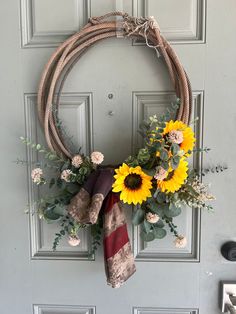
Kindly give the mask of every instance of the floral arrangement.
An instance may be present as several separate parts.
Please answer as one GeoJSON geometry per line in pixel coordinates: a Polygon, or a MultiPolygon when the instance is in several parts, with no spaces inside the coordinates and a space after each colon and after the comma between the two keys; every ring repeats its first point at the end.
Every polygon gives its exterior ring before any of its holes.
{"type": "MultiPolygon", "coordinates": [[[[152,116],[140,126],[140,133],[144,139],[144,146],[138,150],[136,154],[128,157],[114,172],[114,180],[111,191],[118,194],[121,202],[135,206],[132,223],[136,226],[140,224],[141,236],[145,242],[166,237],[168,227],[174,238],[174,245],[179,248],[186,246],[187,240],[185,236],[178,233],[174,218],[181,214],[182,206],[189,206],[199,209],[212,210],[212,206],[207,203],[215,199],[208,191],[208,186],[201,182],[199,171],[190,168],[188,160],[191,155],[198,150],[194,149],[195,141],[195,136],[191,127],[178,120],[170,120],[170,111],[159,118],[152,116]]],[[[34,183],[39,186],[47,184],[49,189],[55,187],[58,192],[52,193],[38,200],[36,206],[39,217],[50,223],[55,222],[59,224],[61,229],[55,236],[53,247],[54,251],[62,237],[67,236],[69,245],[74,246],[81,244],[77,232],[82,228],[90,228],[93,236],[93,246],[92,251],[94,252],[100,243],[103,225],[101,214],[95,224],[89,225],[79,223],[68,213],[67,208],[71,200],[75,196],[86,181],[90,174],[100,167],[104,160],[104,156],[101,152],[93,151],[89,157],[79,152],[71,159],[66,159],[54,152],[49,151],[40,144],[33,143],[22,137],[22,141],[44,155],[47,162],[43,165],[38,166],[32,170],[31,176],[34,183]],[[52,177],[46,178],[48,168],[53,170],[52,177]]],[[[210,149],[200,149],[201,152],[206,152],[210,149]]]]}

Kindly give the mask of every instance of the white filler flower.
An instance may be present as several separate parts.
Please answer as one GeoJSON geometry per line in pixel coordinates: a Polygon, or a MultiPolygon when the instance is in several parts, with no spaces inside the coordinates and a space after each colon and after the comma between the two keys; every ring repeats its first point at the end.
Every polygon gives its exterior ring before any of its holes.
{"type": "Polygon", "coordinates": [[[42,179],[43,172],[41,168],[36,168],[34,169],[33,169],[31,173],[31,177],[34,183],[39,184],[41,183],[41,179],[42,179]]]}
{"type": "Polygon", "coordinates": [[[181,235],[180,235],[175,239],[174,243],[176,248],[185,248],[187,244],[187,238],[185,236],[181,235]]]}
{"type": "Polygon", "coordinates": [[[149,211],[146,215],[146,219],[148,222],[153,224],[158,222],[160,218],[158,215],[150,212],[149,211]]]}
{"type": "Polygon", "coordinates": [[[69,245],[74,247],[79,245],[81,241],[79,238],[80,237],[74,236],[70,236],[68,241],[69,245]]]}
{"type": "Polygon", "coordinates": [[[77,168],[79,168],[82,163],[83,163],[83,159],[82,159],[81,155],[77,154],[79,155],[75,155],[72,159],[72,165],[77,168]]]}
{"type": "Polygon", "coordinates": [[[102,163],[104,159],[104,155],[100,152],[94,151],[96,152],[92,152],[91,155],[91,160],[93,163],[98,165],[102,163]]]}
{"type": "Polygon", "coordinates": [[[70,182],[70,177],[73,173],[71,170],[67,169],[65,170],[63,170],[61,174],[61,179],[67,182],[70,182]]]}

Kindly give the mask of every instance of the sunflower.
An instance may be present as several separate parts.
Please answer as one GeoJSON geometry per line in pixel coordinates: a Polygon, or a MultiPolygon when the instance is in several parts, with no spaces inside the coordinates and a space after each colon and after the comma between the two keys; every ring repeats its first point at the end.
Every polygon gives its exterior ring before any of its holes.
{"type": "Polygon", "coordinates": [[[168,174],[166,178],[162,180],[158,180],[157,183],[158,188],[163,192],[167,192],[165,193],[171,192],[173,193],[179,190],[180,188],[184,183],[187,178],[188,174],[187,175],[188,167],[188,162],[183,158],[182,158],[179,163],[178,167],[174,170],[171,167],[168,171],[168,174]]]}
{"type": "Polygon", "coordinates": [[[172,121],[167,122],[163,132],[163,135],[166,135],[172,131],[182,131],[183,136],[183,140],[180,144],[180,149],[184,151],[186,155],[189,155],[189,151],[192,151],[196,140],[194,136],[194,132],[193,131],[189,126],[185,124],[181,121],[177,120],[176,121],[170,120],[172,121]]]}
{"type": "Polygon", "coordinates": [[[152,180],[152,177],[145,174],[142,170],[140,166],[135,167],[129,167],[127,164],[123,163],[124,164],[114,171],[117,173],[114,175],[115,181],[112,187],[113,187],[112,192],[120,192],[120,199],[125,203],[132,204],[136,205],[137,203],[141,203],[151,196],[152,180]]]}

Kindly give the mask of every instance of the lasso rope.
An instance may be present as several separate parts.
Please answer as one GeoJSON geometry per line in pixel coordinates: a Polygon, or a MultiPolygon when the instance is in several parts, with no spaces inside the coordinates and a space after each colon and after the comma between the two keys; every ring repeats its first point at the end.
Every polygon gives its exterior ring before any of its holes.
{"type": "Polygon", "coordinates": [[[181,101],[177,116],[177,118],[187,124],[189,123],[192,105],[192,93],[190,83],[187,75],[176,54],[164,37],[160,34],[160,30],[157,22],[153,17],[145,18],[130,17],[127,13],[117,12],[112,12],[102,16],[90,18],[88,24],[79,32],[69,38],[57,48],[49,60],[43,72],[38,91],[38,113],[40,121],[44,129],[46,140],[49,148],[70,158],[73,156],[66,146],[58,127],[54,109],[57,109],[59,105],[61,92],[66,78],[76,62],[78,61],[81,56],[89,47],[103,39],[119,36],[135,38],[144,38],[148,46],[156,50],[158,55],[162,55],[169,71],[171,80],[176,92],[177,97],[179,97],[181,101]],[[113,16],[120,16],[124,19],[120,22],[108,20],[113,16]]]}

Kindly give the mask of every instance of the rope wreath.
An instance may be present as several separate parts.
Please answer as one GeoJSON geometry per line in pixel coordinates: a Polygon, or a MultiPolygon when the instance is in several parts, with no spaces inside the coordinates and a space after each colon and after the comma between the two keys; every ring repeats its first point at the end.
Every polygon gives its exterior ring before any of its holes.
{"type": "Polygon", "coordinates": [[[102,16],[90,18],[88,24],[80,31],[69,38],[56,49],[47,63],[41,78],[38,93],[38,113],[40,122],[44,130],[47,143],[49,149],[70,158],[74,157],[65,144],[56,122],[55,112],[53,112],[53,107],[58,108],[60,101],[60,97],[65,80],[73,67],[88,48],[103,39],[120,36],[139,39],[145,39],[147,46],[153,48],[163,57],[168,69],[169,74],[177,96],[180,100],[180,105],[177,114],[177,119],[189,124],[192,106],[192,93],[189,79],[175,52],[164,37],[160,34],[160,30],[157,22],[153,17],[145,18],[130,17],[127,13],[119,12],[112,12],[102,16]],[[121,22],[111,21],[109,17],[123,17],[121,22]]]}

